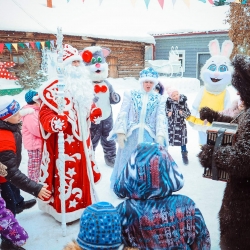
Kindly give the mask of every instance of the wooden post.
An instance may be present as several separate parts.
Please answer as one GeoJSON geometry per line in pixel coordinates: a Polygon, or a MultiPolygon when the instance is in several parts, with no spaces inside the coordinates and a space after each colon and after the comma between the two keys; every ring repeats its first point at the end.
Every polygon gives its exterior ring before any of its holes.
{"type": "Polygon", "coordinates": [[[52,8],[52,0],[47,0],[47,7],[52,8]]]}

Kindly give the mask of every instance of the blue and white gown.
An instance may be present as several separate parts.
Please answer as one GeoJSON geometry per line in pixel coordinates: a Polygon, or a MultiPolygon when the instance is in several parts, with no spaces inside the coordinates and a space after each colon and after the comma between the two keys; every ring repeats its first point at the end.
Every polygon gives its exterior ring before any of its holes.
{"type": "Polygon", "coordinates": [[[116,121],[112,130],[109,135],[108,140],[117,140],[117,134],[120,133],[125,134],[127,139],[125,142],[125,147],[122,149],[118,149],[114,167],[111,177],[111,189],[114,185],[122,170],[130,158],[131,154],[139,143],[144,142],[156,142],[157,137],[160,136],[164,138],[164,145],[167,149],[168,145],[168,126],[166,117],[165,112],[165,98],[154,91],[147,92],[142,89],[140,90],[133,90],[129,92],[125,92],[122,105],[116,121]]]}

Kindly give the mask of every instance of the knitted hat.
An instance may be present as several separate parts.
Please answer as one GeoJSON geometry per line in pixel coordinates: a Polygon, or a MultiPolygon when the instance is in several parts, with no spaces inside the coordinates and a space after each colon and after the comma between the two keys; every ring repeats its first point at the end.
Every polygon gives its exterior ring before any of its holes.
{"type": "Polygon", "coordinates": [[[139,83],[141,84],[146,81],[150,81],[154,82],[154,86],[155,85],[158,83],[158,74],[154,69],[150,67],[150,68],[145,69],[140,72],[140,74],[139,83]]]}
{"type": "Polygon", "coordinates": [[[103,249],[107,249],[114,250],[118,249],[121,244],[121,224],[120,217],[117,211],[113,206],[113,205],[107,202],[99,202],[87,207],[84,211],[81,217],[80,222],[80,231],[78,235],[77,241],[80,247],[87,250],[103,249]]]}
{"type": "Polygon", "coordinates": [[[65,66],[73,62],[74,61],[78,60],[78,61],[82,62],[82,58],[81,57],[78,53],[78,50],[71,46],[72,45],[65,44],[63,50],[63,60],[64,66],[65,66]]]}
{"type": "Polygon", "coordinates": [[[25,95],[25,101],[29,104],[34,104],[35,102],[33,99],[33,97],[37,95],[39,93],[33,90],[29,90],[25,95]]]}
{"type": "Polygon", "coordinates": [[[166,90],[169,97],[171,97],[174,92],[179,92],[178,89],[177,89],[174,87],[166,87],[166,90]]]}
{"type": "Polygon", "coordinates": [[[246,108],[247,110],[250,106],[250,57],[245,55],[238,54],[232,59],[232,64],[234,68],[234,72],[232,76],[232,84],[236,89],[239,93],[241,100],[243,101],[246,108]]]}
{"type": "Polygon", "coordinates": [[[0,118],[1,120],[5,120],[16,114],[20,109],[20,104],[15,100],[14,100],[13,96],[5,95],[0,97],[0,118]]]}

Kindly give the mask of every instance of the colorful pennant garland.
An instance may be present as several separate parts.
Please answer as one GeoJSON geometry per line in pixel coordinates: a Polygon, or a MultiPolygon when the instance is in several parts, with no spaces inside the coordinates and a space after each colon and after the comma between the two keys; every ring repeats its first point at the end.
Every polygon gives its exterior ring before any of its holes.
{"type": "Polygon", "coordinates": [[[134,8],[136,1],[137,0],[131,0],[131,2],[134,8]]]}
{"type": "Polygon", "coordinates": [[[159,3],[162,9],[163,9],[164,5],[164,0],[158,0],[159,3]]]}
{"type": "Polygon", "coordinates": [[[18,46],[23,49],[25,48],[25,44],[27,48],[30,48],[31,45],[31,48],[35,49],[35,47],[40,51],[42,46],[42,48],[43,50],[46,46],[48,49],[53,48],[54,48],[54,40],[49,40],[47,41],[28,42],[24,43],[21,42],[17,43],[0,43],[0,53],[2,53],[4,49],[4,44],[11,53],[12,51],[12,45],[16,51],[17,53],[18,51],[18,46]]]}

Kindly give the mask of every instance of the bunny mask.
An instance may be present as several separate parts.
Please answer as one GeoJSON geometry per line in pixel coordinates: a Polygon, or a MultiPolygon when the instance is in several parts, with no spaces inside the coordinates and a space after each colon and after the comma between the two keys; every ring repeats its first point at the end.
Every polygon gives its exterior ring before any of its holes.
{"type": "Polygon", "coordinates": [[[81,53],[81,55],[84,63],[90,74],[90,79],[93,81],[101,81],[105,80],[108,76],[108,65],[106,62],[105,58],[109,55],[111,51],[107,48],[103,48],[99,46],[92,46],[85,48],[81,53]]]}
{"type": "Polygon", "coordinates": [[[206,62],[204,66],[202,67],[201,72],[201,78],[204,82],[205,87],[207,91],[213,94],[221,93],[225,89],[227,85],[231,83],[233,68],[231,65],[231,62],[229,58],[232,52],[233,48],[233,43],[229,40],[223,41],[221,52],[218,40],[212,40],[209,44],[209,49],[211,56],[206,62]]]}

